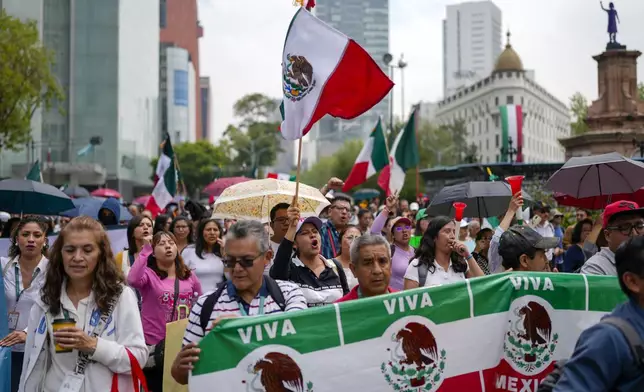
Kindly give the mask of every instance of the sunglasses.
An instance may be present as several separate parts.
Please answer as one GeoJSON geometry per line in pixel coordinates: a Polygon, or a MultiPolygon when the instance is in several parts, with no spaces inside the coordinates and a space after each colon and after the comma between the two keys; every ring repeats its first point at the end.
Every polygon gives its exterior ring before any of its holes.
{"type": "Polygon", "coordinates": [[[248,257],[242,258],[226,257],[223,261],[226,268],[233,269],[237,263],[243,268],[247,269],[253,266],[255,261],[266,253],[261,253],[253,258],[248,257]]]}
{"type": "Polygon", "coordinates": [[[398,226],[394,229],[398,232],[400,232],[406,230],[410,230],[413,228],[410,226],[398,226]]]}

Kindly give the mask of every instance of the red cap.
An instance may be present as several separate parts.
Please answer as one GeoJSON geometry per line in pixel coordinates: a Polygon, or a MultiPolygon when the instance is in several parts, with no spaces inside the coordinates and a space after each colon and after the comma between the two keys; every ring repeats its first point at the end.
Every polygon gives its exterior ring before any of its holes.
{"type": "Polygon", "coordinates": [[[617,201],[605,207],[603,214],[603,227],[606,228],[611,220],[619,214],[638,213],[644,217],[644,210],[640,209],[639,205],[637,203],[630,201],[617,201]]]}

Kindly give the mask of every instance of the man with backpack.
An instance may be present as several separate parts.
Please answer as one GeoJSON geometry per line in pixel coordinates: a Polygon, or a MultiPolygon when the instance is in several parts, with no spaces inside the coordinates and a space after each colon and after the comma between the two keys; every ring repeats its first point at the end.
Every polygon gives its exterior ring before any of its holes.
{"type": "Polygon", "coordinates": [[[567,392],[572,391],[596,392],[605,391],[644,391],[644,238],[637,236],[630,238],[615,251],[615,260],[619,284],[629,300],[615,309],[599,323],[581,333],[571,358],[565,364],[560,361],[556,368],[540,387],[539,391],[567,392]]]}
{"type": "Polygon", "coordinates": [[[198,342],[223,319],[244,316],[253,316],[306,309],[307,303],[299,287],[293,283],[273,279],[264,274],[264,269],[272,260],[272,251],[270,247],[269,237],[262,223],[255,221],[239,221],[227,230],[225,246],[225,267],[230,273],[230,280],[225,281],[218,289],[199,298],[192,308],[183,341],[184,346],[177,356],[172,367],[172,376],[179,384],[187,385],[189,373],[195,362],[199,360],[198,342]]]}

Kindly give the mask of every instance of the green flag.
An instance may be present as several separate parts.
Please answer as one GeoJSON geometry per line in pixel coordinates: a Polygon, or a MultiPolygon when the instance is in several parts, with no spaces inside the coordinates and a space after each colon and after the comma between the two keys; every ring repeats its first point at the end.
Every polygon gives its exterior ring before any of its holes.
{"type": "Polygon", "coordinates": [[[37,182],[43,182],[43,179],[39,160],[37,160],[32,166],[26,176],[25,179],[37,182]]]}

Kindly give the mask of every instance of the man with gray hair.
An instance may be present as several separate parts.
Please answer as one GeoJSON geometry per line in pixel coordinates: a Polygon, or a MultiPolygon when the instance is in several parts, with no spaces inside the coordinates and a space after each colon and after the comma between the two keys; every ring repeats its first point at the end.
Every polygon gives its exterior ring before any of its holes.
{"type": "Polygon", "coordinates": [[[253,316],[306,309],[307,304],[300,288],[292,282],[274,280],[264,274],[265,267],[272,261],[273,253],[270,245],[268,233],[261,222],[248,220],[238,222],[230,226],[226,235],[224,266],[231,277],[213,292],[207,293],[200,297],[192,308],[183,340],[184,346],[177,356],[172,367],[172,376],[179,384],[186,385],[188,381],[188,375],[194,364],[199,358],[198,342],[223,319],[244,316],[253,316]]]}
{"type": "Polygon", "coordinates": [[[383,236],[371,234],[365,234],[353,241],[350,250],[350,257],[351,261],[350,268],[359,283],[350,293],[335,302],[342,302],[391,293],[397,291],[389,286],[390,279],[392,271],[391,252],[391,246],[383,236]]]}

